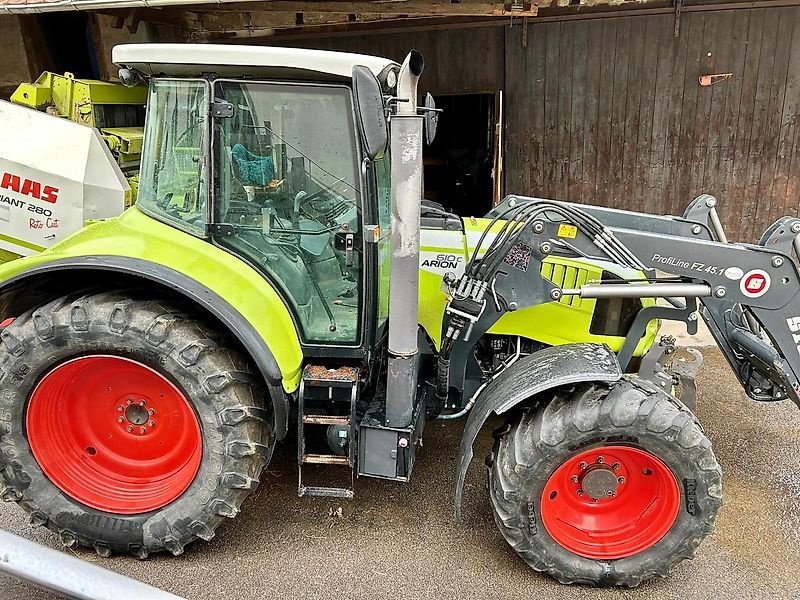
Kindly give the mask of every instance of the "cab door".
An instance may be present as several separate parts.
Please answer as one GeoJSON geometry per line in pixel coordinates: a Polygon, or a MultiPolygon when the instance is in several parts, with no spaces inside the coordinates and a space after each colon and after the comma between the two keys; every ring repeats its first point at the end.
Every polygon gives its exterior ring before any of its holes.
{"type": "Polygon", "coordinates": [[[215,105],[226,107],[215,120],[214,149],[214,242],[243,258],[272,282],[293,314],[304,345],[359,347],[364,337],[364,275],[362,202],[359,177],[360,164],[351,91],[347,86],[225,80],[214,82],[215,105]]]}

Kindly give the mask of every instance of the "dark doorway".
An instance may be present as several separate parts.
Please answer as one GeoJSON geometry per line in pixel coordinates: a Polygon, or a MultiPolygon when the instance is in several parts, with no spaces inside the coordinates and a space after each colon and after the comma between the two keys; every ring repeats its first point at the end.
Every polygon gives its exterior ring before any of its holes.
{"type": "Polygon", "coordinates": [[[482,216],[491,209],[494,196],[493,173],[496,143],[495,132],[496,95],[491,93],[447,95],[435,97],[437,107],[443,109],[438,126],[438,132],[433,144],[425,149],[424,158],[425,198],[440,203],[448,210],[462,216],[482,216]]]}
{"type": "Polygon", "coordinates": [[[72,72],[76,78],[86,78],[95,79],[99,77],[95,46],[92,35],[92,30],[88,13],[81,11],[73,12],[50,12],[37,15],[37,21],[42,37],[46,44],[47,56],[44,61],[46,70],[61,74],[72,72]]]}

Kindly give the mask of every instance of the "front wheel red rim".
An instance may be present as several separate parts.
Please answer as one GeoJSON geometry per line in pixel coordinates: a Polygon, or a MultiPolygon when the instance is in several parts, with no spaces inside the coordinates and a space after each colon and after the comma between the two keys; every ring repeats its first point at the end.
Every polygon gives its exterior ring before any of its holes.
{"type": "Polygon", "coordinates": [[[63,492],[75,500],[95,509],[116,514],[137,514],[159,509],[178,498],[188,489],[198,472],[202,457],[202,436],[197,416],[184,394],[165,377],[149,367],[134,360],[115,356],[95,355],[81,357],[61,364],[45,375],[31,394],[26,413],[27,436],[33,455],[48,478],[63,492]]]}
{"type": "Polygon", "coordinates": [[[678,515],[681,495],[677,480],[669,467],[654,455],[642,449],[624,446],[607,446],[581,452],[560,465],[548,479],[541,496],[541,517],[546,530],[556,542],[577,555],[593,559],[610,560],[625,558],[646,550],[660,541],[672,527],[678,515]]]}

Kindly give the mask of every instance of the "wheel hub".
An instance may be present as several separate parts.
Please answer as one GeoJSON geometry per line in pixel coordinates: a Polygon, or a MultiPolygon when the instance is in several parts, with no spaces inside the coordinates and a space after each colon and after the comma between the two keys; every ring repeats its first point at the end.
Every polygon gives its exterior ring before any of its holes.
{"type": "Polygon", "coordinates": [[[129,423],[136,425],[142,425],[148,421],[148,411],[143,407],[144,401],[141,401],[143,405],[134,404],[130,405],[125,411],[125,416],[129,423]]]}
{"type": "Polygon", "coordinates": [[[152,401],[142,397],[135,397],[126,396],[119,401],[116,409],[119,414],[116,418],[119,427],[127,433],[135,435],[147,435],[156,425],[156,411],[152,401]]]}
{"type": "Polygon", "coordinates": [[[582,490],[590,496],[594,500],[598,501],[602,499],[615,496],[619,485],[617,476],[610,467],[597,467],[586,471],[580,481],[582,490]]]}
{"type": "Polygon", "coordinates": [[[202,438],[198,420],[190,403],[180,390],[160,373],[136,361],[116,356],[86,356],[61,364],[44,376],[31,394],[26,415],[27,436],[34,456],[48,478],[68,496],[92,508],[118,514],[134,514],[157,510],[181,496],[193,481],[202,459],[202,438]]]}
{"type": "Polygon", "coordinates": [[[549,478],[542,493],[541,516],[545,528],[554,540],[575,554],[593,559],[610,560],[631,556],[656,544],[671,528],[678,514],[681,496],[677,481],[671,470],[657,457],[642,449],[623,446],[607,446],[581,452],[559,466],[549,478]]]}

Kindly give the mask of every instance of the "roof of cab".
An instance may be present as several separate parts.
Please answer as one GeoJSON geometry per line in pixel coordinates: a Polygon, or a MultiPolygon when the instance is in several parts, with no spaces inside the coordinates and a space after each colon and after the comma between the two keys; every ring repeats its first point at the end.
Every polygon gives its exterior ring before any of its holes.
{"type": "Polygon", "coordinates": [[[126,44],[115,46],[112,51],[112,59],[115,64],[138,70],[147,75],[181,76],[185,77],[198,76],[204,73],[214,73],[219,76],[238,77],[243,75],[281,77],[293,79],[351,79],[353,66],[359,65],[367,67],[378,77],[399,65],[392,60],[368,55],[294,48],[216,44],[183,44],[153,43],[149,44],[126,44]]]}

